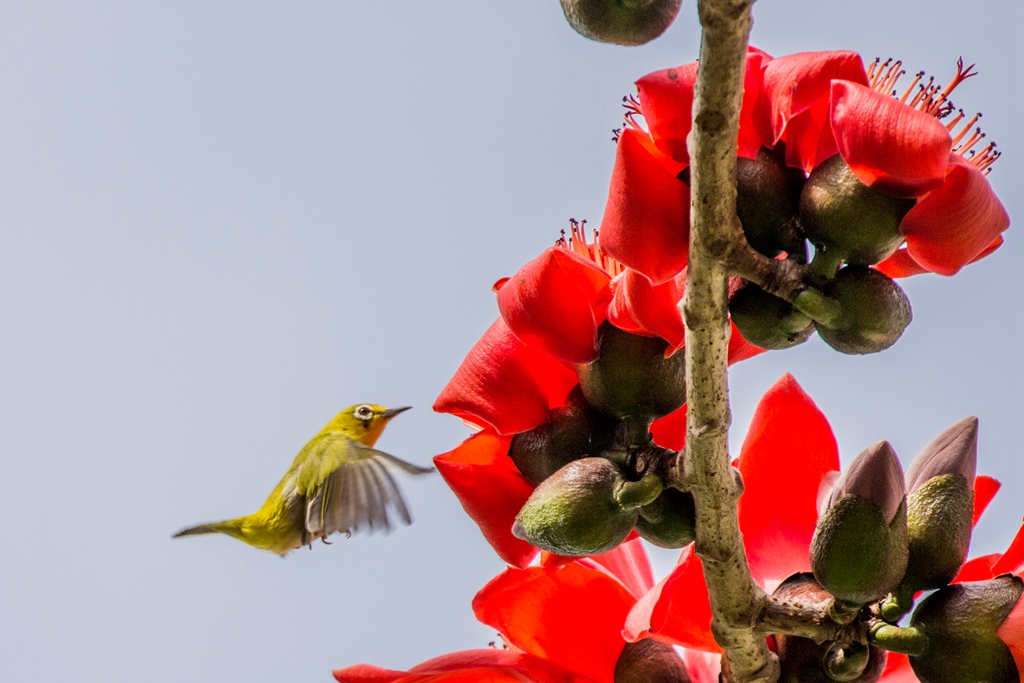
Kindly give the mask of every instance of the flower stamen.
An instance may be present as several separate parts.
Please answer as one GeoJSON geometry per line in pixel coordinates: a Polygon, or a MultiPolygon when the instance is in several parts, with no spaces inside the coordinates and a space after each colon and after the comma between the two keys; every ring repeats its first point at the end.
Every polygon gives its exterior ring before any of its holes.
{"type": "Polygon", "coordinates": [[[556,241],[555,246],[563,248],[589,259],[608,273],[610,277],[615,277],[625,269],[621,263],[604,253],[599,244],[599,234],[597,230],[593,230],[593,240],[588,244],[585,233],[587,220],[579,221],[570,217],[570,234],[567,239],[565,230],[561,230],[561,237],[556,241]]]}
{"type": "MultiPolygon", "coordinates": [[[[627,95],[622,98],[623,106],[626,110],[624,116],[625,126],[641,132],[646,132],[644,128],[636,121],[637,117],[643,117],[642,107],[640,103],[634,95],[627,95]]],[[[620,136],[623,128],[617,128],[613,130],[613,141],[618,142],[620,136]]]]}
{"type": "Polygon", "coordinates": [[[1000,153],[996,151],[994,142],[977,153],[971,149],[984,139],[985,135],[976,125],[981,117],[980,112],[964,123],[966,116],[963,110],[956,108],[950,98],[953,91],[966,80],[978,74],[974,64],[965,67],[962,56],[957,62],[956,74],[944,87],[936,84],[933,76],[924,83],[925,71],[918,72],[902,95],[898,96],[895,87],[898,81],[905,73],[901,61],[890,58],[883,62],[876,58],[866,71],[870,87],[879,93],[888,94],[911,107],[941,120],[954,113],[953,118],[945,125],[952,138],[953,153],[959,155],[987,175],[1000,153]]]}

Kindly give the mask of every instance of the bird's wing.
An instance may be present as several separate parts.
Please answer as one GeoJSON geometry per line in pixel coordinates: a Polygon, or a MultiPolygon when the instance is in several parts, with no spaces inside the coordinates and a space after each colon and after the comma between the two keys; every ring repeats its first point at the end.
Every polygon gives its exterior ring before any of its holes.
{"type": "Polygon", "coordinates": [[[298,491],[306,497],[306,530],[313,537],[325,537],[335,532],[352,533],[359,531],[389,531],[391,527],[390,511],[397,514],[403,523],[411,524],[411,518],[397,485],[388,470],[394,468],[412,474],[428,473],[433,468],[420,468],[354,440],[339,431],[320,434],[303,450],[308,451],[297,473],[298,491]]]}

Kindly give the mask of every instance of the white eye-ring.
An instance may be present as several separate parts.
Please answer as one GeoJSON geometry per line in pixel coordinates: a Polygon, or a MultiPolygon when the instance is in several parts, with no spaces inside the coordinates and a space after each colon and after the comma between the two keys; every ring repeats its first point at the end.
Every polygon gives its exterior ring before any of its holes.
{"type": "Polygon", "coordinates": [[[373,410],[371,406],[365,404],[357,407],[354,412],[355,417],[361,420],[366,421],[370,420],[373,415],[373,410]]]}

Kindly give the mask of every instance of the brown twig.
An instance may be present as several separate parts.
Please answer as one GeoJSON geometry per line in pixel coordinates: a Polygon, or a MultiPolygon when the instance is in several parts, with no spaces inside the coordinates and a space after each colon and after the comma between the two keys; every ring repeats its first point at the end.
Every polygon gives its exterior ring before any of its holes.
{"type": "Polygon", "coordinates": [[[737,139],[752,0],[700,0],[698,7],[703,30],[695,97],[691,157],[691,238],[685,299],[687,394],[688,411],[686,460],[687,486],[696,503],[696,553],[702,561],[713,615],[712,632],[725,651],[727,676],[738,683],[778,680],[778,659],[770,653],[755,626],[768,598],[750,575],[738,523],[736,503],[741,489],[730,467],[727,433],[731,418],[728,399],[727,364],[729,333],[726,261],[733,261],[732,252],[746,244],[736,213],[736,165],[737,139]]]}

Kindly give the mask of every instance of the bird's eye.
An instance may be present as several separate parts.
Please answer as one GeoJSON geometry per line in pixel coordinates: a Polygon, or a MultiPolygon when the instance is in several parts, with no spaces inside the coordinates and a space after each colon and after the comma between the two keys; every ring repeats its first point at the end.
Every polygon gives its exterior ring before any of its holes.
{"type": "Polygon", "coordinates": [[[357,418],[365,421],[370,419],[373,415],[373,409],[368,405],[364,405],[357,407],[354,413],[357,418]]]}

